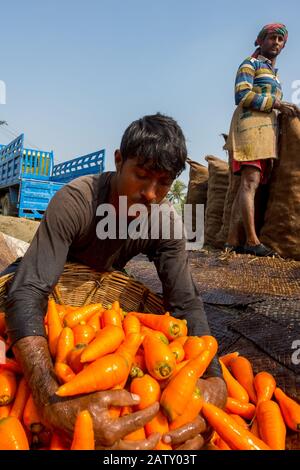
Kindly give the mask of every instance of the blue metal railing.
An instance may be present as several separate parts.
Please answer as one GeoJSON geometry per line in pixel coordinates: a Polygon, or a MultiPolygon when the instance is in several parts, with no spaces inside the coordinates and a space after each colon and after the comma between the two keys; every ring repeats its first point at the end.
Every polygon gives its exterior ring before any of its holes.
{"type": "Polygon", "coordinates": [[[100,173],[104,171],[105,151],[103,148],[102,150],[83,156],[74,159],[66,162],[55,165],[53,169],[52,175],[50,179],[54,181],[63,182],[67,183],[73,179],[78,177],[90,174],[96,174],[100,173]]]}

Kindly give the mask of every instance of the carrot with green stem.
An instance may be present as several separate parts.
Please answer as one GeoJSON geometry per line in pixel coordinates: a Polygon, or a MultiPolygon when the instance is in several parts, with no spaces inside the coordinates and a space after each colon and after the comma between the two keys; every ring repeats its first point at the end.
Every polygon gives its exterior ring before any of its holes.
{"type": "Polygon", "coordinates": [[[187,336],[187,331],[186,320],[181,320],[174,317],[167,313],[163,315],[153,314],[148,313],[144,314],[145,313],[133,312],[141,322],[142,324],[155,330],[158,330],[165,334],[168,340],[173,340],[180,336],[187,336]]]}
{"type": "Polygon", "coordinates": [[[198,387],[194,387],[196,388],[192,394],[191,398],[187,404],[185,411],[173,421],[171,422],[170,426],[170,430],[176,429],[195,420],[199,414],[202,408],[203,402],[203,397],[198,387]]]}
{"type": "Polygon", "coordinates": [[[169,421],[173,421],[184,412],[187,405],[191,398],[196,386],[197,381],[204,373],[209,363],[209,359],[210,355],[209,351],[205,350],[198,356],[190,361],[172,378],[163,391],[160,402],[161,406],[169,421]]]}
{"type": "Polygon", "coordinates": [[[221,366],[223,374],[224,381],[226,382],[228,392],[228,396],[229,396],[236,399],[241,402],[246,403],[250,402],[249,401],[249,396],[247,392],[243,386],[234,378],[226,366],[220,361],[221,366]]]}
{"type": "Polygon", "coordinates": [[[125,337],[123,329],[117,326],[112,325],[108,325],[101,329],[96,337],[86,348],[82,354],[81,358],[81,362],[90,362],[101,357],[114,352],[121,344],[125,337]]]}
{"type": "Polygon", "coordinates": [[[254,387],[256,391],[257,397],[257,401],[256,405],[257,405],[262,401],[271,400],[272,397],[274,393],[276,386],[276,382],[273,376],[269,373],[265,371],[260,371],[262,372],[257,373],[254,378],[254,387]]]}
{"type": "Polygon", "coordinates": [[[169,347],[171,351],[174,356],[176,363],[179,363],[184,360],[185,352],[183,347],[176,339],[169,344],[169,347]]]}
{"type": "Polygon", "coordinates": [[[270,447],[251,433],[252,432],[246,430],[224,411],[212,404],[204,402],[203,404],[202,411],[203,416],[218,434],[229,446],[232,450],[270,450],[270,447]]]}
{"type": "Polygon", "coordinates": [[[82,321],[87,321],[97,312],[99,312],[103,310],[102,304],[100,303],[96,303],[94,304],[90,304],[85,306],[79,307],[74,310],[67,313],[64,318],[64,326],[68,326],[68,327],[72,328],[78,324],[82,321]]]}
{"type": "Polygon", "coordinates": [[[160,331],[156,330],[155,330],[144,325],[141,325],[141,331],[140,329],[141,334],[145,337],[148,335],[151,335],[162,341],[164,343],[168,345],[169,343],[169,341],[166,335],[160,331]]]}
{"type": "Polygon", "coordinates": [[[74,431],[73,439],[71,447],[71,450],[95,450],[95,442],[92,418],[90,414],[87,410],[84,410],[79,413],[76,419],[74,431]]]}
{"type": "Polygon", "coordinates": [[[231,371],[236,380],[242,385],[247,392],[252,403],[256,403],[257,399],[256,392],[254,388],[254,376],[252,366],[249,360],[243,356],[239,356],[230,362],[231,371]]]}
{"type": "Polygon", "coordinates": [[[286,395],[280,388],[276,388],[274,393],[276,399],[279,404],[284,420],[286,424],[291,430],[300,432],[300,404],[295,401],[291,398],[286,395]]]}
{"type": "Polygon", "coordinates": [[[170,349],[168,345],[159,340],[152,335],[147,335],[143,342],[146,366],[149,373],[158,380],[162,380],[171,376],[175,368],[176,364],[175,358],[170,349]]]}

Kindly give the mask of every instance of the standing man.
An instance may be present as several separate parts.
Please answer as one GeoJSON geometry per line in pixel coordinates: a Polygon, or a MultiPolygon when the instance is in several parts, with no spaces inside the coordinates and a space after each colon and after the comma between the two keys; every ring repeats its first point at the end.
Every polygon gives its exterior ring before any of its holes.
{"type": "MultiPolygon", "coordinates": [[[[133,122],[124,133],[119,150],[115,152],[116,171],[81,177],[64,186],[51,200],[44,217],[31,244],[19,265],[8,293],[6,308],[7,327],[14,353],[21,365],[37,406],[45,423],[51,428],[72,438],[77,412],[86,409],[90,411],[93,420],[97,449],[153,449],[161,436],[152,434],[146,441],[130,442],[122,439],[129,433],[143,426],[157,414],[159,407],[158,402],[145,409],[117,419],[112,419],[108,412],[108,405],[121,406],[138,404],[139,398],[124,390],[108,390],[77,397],[60,398],[56,394],[59,385],[54,372],[44,328],[43,319],[46,312],[48,298],[59,278],[67,259],[87,265],[98,271],[108,271],[123,268],[130,259],[139,253],[144,253],[153,261],[162,282],[165,306],[173,315],[187,320],[190,335],[206,335],[210,333],[202,302],[190,273],[184,239],[175,239],[174,235],[143,238],[122,237],[114,234],[109,238],[100,236],[99,227],[103,221],[101,208],[109,206],[120,217],[127,217],[122,208],[120,197],[127,197],[127,207],[129,211],[136,204],[145,208],[147,216],[153,204],[162,204],[174,180],[184,169],[187,153],[184,136],[180,127],[172,118],[158,114],[144,117],[133,122]]],[[[207,369],[206,378],[199,379],[198,386],[205,399],[221,407],[226,403],[226,386],[216,357],[207,369]]],[[[195,421],[178,430],[171,431],[162,439],[183,449],[200,449],[204,441],[202,434],[207,430],[204,420],[199,416],[195,421]]],[[[151,233],[151,216],[148,232],[151,233]]]]}
{"type": "Polygon", "coordinates": [[[288,36],[288,32],[284,24],[277,23],[265,25],[260,32],[255,42],[256,49],[254,53],[243,61],[237,72],[235,84],[235,102],[237,106],[232,119],[228,141],[225,148],[232,153],[232,170],[234,174],[241,176],[240,186],[232,207],[230,226],[227,242],[224,248],[230,251],[242,252],[258,256],[271,256],[275,253],[260,242],[255,229],[255,195],[259,185],[267,183],[271,173],[274,159],[278,158],[277,153],[277,112],[290,116],[300,116],[300,111],[296,105],[282,101],[282,90],[275,66],[277,57],[285,46],[288,36]],[[244,247],[239,247],[239,231],[241,220],[246,234],[246,242],[244,247]]]}

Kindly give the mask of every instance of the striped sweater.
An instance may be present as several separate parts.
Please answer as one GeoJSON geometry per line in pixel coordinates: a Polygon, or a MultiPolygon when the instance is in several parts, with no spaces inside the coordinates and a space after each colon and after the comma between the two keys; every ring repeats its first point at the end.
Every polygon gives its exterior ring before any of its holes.
{"type": "Polygon", "coordinates": [[[237,72],[235,86],[235,101],[236,105],[242,104],[246,108],[250,108],[265,112],[271,112],[276,98],[277,99],[282,100],[282,90],[280,82],[277,75],[278,69],[274,69],[270,61],[264,57],[259,55],[257,58],[251,57],[247,57],[240,66],[237,72]]]}

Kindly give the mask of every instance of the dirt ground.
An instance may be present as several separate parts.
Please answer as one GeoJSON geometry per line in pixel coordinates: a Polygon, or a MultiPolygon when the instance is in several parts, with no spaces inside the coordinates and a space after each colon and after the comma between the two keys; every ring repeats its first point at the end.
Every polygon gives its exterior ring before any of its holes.
{"type": "Polygon", "coordinates": [[[39,225],[39,222],[24,218],[12,217],[0,215],[0,231],[6,234],[26,242],[31,242],[32,239],[39,225]]]}

